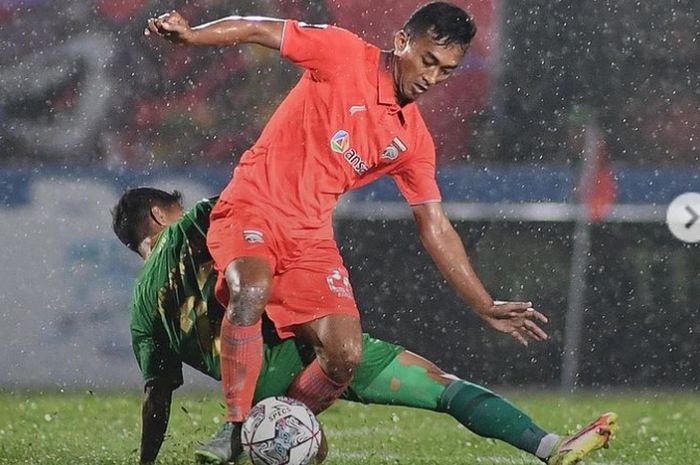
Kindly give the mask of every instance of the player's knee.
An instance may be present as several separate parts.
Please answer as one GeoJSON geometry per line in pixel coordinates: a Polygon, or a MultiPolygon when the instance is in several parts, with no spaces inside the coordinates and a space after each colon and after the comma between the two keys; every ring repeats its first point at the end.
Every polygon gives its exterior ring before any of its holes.
{"type": "Polygon", "coordinates": [[[350,382],[354,374],[355,370],[360,363],[362,356],[362,345],[352,342],[348,342],[331,351],[326,351],[326,361],[324,370],[329,377],[334,381],[342,384],[350,382]]]}
{"type": "Polygon", "coordinates": [[[269,288],[263,283],[256,284],[241,286],[236,293],[232,293],[226,312],[226,318],[235,325],[248,326],[255,324],[262,317],[269,294],[269,288]]]}
{"type": "Polygon", "coordinates": [[[347,345],[344,356],[346,365],[353,370],[360,364],[362,357],[362,342],[354,342],[347,345]]]}
{"type": "Polygon", "coordinates": [[[225,271],[225,277],[229,290],[230,297],[225,316],[231,323],[241,326],[249,326],[256,323],[262,316],[268,299],[271,283],[271,278],[266,270],[253,269],[249,270],[244,270],[234,261],[225,271]]]}

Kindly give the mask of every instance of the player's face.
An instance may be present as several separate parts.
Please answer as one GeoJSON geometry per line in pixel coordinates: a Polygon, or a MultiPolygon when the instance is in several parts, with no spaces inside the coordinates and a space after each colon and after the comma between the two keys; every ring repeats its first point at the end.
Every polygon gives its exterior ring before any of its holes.
{"type": "Polygon", "coordinates": [[[458,44],[441,45],[435,42],[429,32],[415,37],[409,37],[404,31],[400,31],[395,35],[394,44],[395,53],[397,57],[394,78],[396,88],[400,103],[404,103],[416,100],[421,95],[437,84],[442,82],[451,76],[466,52],[466,48],[458,44]]]}

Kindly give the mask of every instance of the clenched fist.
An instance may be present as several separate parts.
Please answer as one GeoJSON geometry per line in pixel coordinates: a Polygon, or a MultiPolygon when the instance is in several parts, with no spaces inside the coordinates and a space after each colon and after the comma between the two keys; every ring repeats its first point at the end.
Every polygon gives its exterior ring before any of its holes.
{"type": "Polygon", "coordinates": [[[161,15],[156,18],[149,18],[147,26],[144,32],[145,35],[155,34],[164,38],[173,43],[187,44],[192,42],[194,32],[185,18],[178,12],[174,10],[161,15]]]}

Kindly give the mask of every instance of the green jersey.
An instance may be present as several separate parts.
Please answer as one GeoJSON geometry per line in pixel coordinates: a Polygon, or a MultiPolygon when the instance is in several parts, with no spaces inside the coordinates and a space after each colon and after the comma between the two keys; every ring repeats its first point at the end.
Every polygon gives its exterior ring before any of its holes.
{"type": "Polygon", "coordinates": [[[165,228],[158,236],[136,282],[130,310],[132,343],[134,352],[145,382],[158,379],[176,386],[182,385],[182,366],[183,362],[212,377],[219,379],[219,336],[223,310],[216,300],[214,293],[216,274],[213,270],[213,262],[206,246],[206,234],[209,224],[209,215],[216,199],[207,199],[199,202],[178,221],[165,228]]]}

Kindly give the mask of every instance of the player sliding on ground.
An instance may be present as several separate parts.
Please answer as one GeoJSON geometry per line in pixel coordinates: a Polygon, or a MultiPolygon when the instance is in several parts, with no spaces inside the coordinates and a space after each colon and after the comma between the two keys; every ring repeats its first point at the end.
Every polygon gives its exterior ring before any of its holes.
{"type": "Polygon", "coordinates": [[[193,28],[177,11],[149,20],[146,32],[179,44],[206,46],[258,45],[281,51],[281,55],[306,70],[301,79],[276,110],[255,145],[243,155],[212,214],[207,243],[219,276],[216,293],[226,310],[221,328],[221,375],[232,435],[220,443],[233,441],[233,451],[240,449],[239,426],[251,407],[254,389],[263,361],[260,322],[264,310],[284,336],[296,336],[313,345],[317,358],[293,381],[289,392],[318,413],[331,404],[347,388],[362,357],[362,333],[359,314],[347,273],[333,236],[332,213],[340,195],[389,174],[412,207],[421,240],[443,275],[469,307],[475,310],[488,325],[526,344],[526,339],[543,340],[547,337],[535,321],[547,321],[529,302],[495,303],[473,269],[461,241],[441,206],[441,195],[435,179],[435,145],[414,101],[456,71],[476,31],[472,18],[462,9],[440,1],[420,7],[393,38],[394,50],[386,53],[342,28],[257,17],[229,17],[193,28]],[[284,296],[283,307],[268,300],[275,286],[284,296]]]}
{"type": "MultiPolygon", "coordinates": [[[[135,355],[145,382],[145,396],[143,401],[140,458],[142,463],[154,462],[167,429],[172,392],[183,383],[182,364],[186,364],[216,379],[220,379],[219,331],[224,309],[215,299],[214,288],[217,279],[206,243],[210,213],[216,200],[203,200],[185,214],[178,194],[149,188],[127,190],[113,210],[113,228],[120,240],[145,260],[135,287],[131,308],[131,330],[135,355]]],[[[591,451],[606,445],[616,428],[616,414],[610,413],[602,416],[572,436],[564,437],[545,431],[511,403],[482,387],[446,374],[432,363],[398,346],[363,335],[363,355],[352,382],[342,396],[346,399],[365,403],[400,405],[447,413],[476,434],[502,440],[541,459],[550,465],[567,465],[575,463],[591,451]]],[[[262,368],[254,396],[255,401],[271,396],[287,394],[293,380],[313,358],[313,352],[294,339],[280,340],[273,335],[265,339],[262,368]]],[[[218,455],[204,446],[195,453],[200,460],[222,464],[230,459],[230,450],[218,455]]],[[[273,285],[270,298],[271,304],[280,304],[284,296],[279,293],[280,289],[273,285]]],[[[230,423],[221,428],[230,435],[230,423]]]]}

